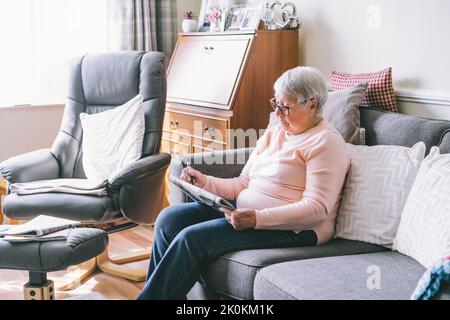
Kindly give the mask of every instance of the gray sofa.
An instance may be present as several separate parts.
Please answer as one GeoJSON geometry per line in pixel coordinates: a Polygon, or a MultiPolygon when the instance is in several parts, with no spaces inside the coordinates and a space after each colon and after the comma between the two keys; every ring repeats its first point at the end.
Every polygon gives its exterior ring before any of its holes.
{"type": "MultiPolygon", "coordinates": [[[[421,264],[409,257],[383,247],[363,242],[340,239],[335,239],[325,245],[313,247],[278,249],[248,250],[228,253],[205,267],[201,281],[194,286],[188,295],[188,299],[374,299],[409,299],[425,269],[421,264]],[[380,272],[380,289],[369,289],[368,281],[373,270],[372,265],[380,272]]],[[[420,140],[427,144],[427,154],[433,145],[439,145],[442,153],[450,151],[450,121],[426,119],[367,108],[361,108],[361,126],[366,129],[366,145],[398,145],[410,147],[420,140]]],[[[190,155],[192,166],[206,174],[226,178],[238,176],[253,149],[236,149],[214,154],[215,159],[234,157],[234,164],[220,164],[208,165],[211,161],[204,160],[213,156],[209,153],[190,155]]],[[[176,187],[170,186],[171,204],[190,201],[176,187]]],[[[171,173],[178,176],[183,166],[179,159],[173,158],[171,165],[171,173]]],[[[450,287],[447,283],[436,298],[441,299],[450,299],[450,287]]]]}

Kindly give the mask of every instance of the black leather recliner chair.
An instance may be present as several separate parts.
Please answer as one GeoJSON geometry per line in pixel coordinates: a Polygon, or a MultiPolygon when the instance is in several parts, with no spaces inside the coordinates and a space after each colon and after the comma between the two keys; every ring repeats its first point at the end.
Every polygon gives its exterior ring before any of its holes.
{"type": "MultiPolygon", "coordinates": [[[[9,194],[4,198],[3,211],[7,217],[17,219],[30,219],[40,214],[44,214],[91,223],[105,223],[125,219],[132,224],[152,224],[157,218],[164,196],[164,179],[166,170],[170,162],[170,154],[159,153],[160,148],[166,99],[166,90],[165,57],[162,53],[129,51],[103,54],[88,54],[76,60],[71,67],[67,100],[60,131],[51,149],[43,149],[9,159],[0,164],[0,174],[10,183],[63,178],[85,178],[82,162],[82,150],[83,134],[79,116],[83,112],[91,114],[101,112],[123,104],[140,93],[144,97],[145,123],[146,128],[141,159],[127,166],[119,173],[108,179],[108,195],[103,197],[58,193],[47,193],[28,195],[9,194]]],[[[145,279],[145,272],[129,274],[125,266],[112,266],[105,253],[97,262],[100,268],[132,280],[138,281],[145,279]]],[[[149,257],[148,251],[140,256],[149,257]]],[[[133,261],[129,256],[125,261],[133,261]]]]}

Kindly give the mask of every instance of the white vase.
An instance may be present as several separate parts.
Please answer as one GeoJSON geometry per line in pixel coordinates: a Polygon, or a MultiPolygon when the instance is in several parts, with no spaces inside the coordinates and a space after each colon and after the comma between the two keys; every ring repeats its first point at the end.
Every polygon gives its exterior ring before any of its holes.
{"type": "Polygon", "coordinates": [[[182,28],[183,32],[187,33],[189,32],[193,32],[197,31],[197,27],[198,25],[197,20],[189,19],[184,19],[182,23],[182,28]]]}
{"type": "Polygon", "coordinates": [[[212,23],[211,21],[210,28],[210,32],[220,32],[221,30],[220,24],[220,20],[216,20],[216,22],[212,23]]]}

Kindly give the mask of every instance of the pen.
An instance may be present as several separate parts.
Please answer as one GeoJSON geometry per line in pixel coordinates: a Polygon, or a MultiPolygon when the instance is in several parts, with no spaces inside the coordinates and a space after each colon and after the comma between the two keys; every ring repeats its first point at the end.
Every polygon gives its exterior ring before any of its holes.
{"type": "MultiPolygon", "coordinates": [[[[191,165],[190,159],[187,158],[186,157],[184,162],[186,166],[186,168],[192,168],[191,165]]],[[[195,178],[189,174],[189,171],[188,174],[190,176],[191,180],[191,184],[195,185],[195,178]]]]}

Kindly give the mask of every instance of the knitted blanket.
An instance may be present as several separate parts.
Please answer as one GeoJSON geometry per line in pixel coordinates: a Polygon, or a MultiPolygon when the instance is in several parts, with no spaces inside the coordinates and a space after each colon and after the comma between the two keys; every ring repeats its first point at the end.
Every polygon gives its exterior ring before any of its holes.
{"type": "Polygon", "coordinates": [[[412,300],[428,300],[434,297],[439,291],[443,282],[450,282],[450,255],[441,260],[425,272],[419,281],[417,286],[414,292],[411,297],[412,300]]]}

